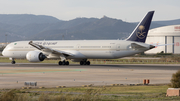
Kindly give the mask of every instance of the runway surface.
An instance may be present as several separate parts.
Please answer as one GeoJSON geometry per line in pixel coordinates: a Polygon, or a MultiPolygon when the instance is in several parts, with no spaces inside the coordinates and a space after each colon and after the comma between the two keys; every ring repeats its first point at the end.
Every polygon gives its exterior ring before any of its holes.
{"type": "Polygon", "coordinates": [[[170,65],[166,64],[156,65],[146,65],[148,64],[140,65],[135,64],[125,65],[121,64],[111,65],[99,65],[81,66],[77,64],[73,64],[68,66],[59,66],[56,64],[40,64],[42,63],[34,64],[26,63],[13,65],[9,63],[0,63],[0,89],[5,88],[19,88],[24,86],[24,82],[37,82],[38,87],[42,86],[46,87],[67,86],[67,87],[74,86],[79,86],[91,84],[96,85],[100,85],[121,84],[135,84],[142,83],[144,78],[145,79],[150,79],[150,84],[160,84],[169,83],[173,73],[174,73],[178,70],[180,70],[180,65],[178,64],[170,65]]]}

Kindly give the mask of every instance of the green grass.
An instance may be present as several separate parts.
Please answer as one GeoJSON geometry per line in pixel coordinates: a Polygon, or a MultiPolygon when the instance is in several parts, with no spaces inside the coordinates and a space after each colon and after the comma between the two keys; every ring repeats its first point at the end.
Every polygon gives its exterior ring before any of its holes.
{"type": "Polygon", "coordinates": [[[168,86],[166,85],[153,85],[151,86],[119,86],[99,87],[80,87],[60,88],[54,88],[36,89],[32,89],[20,90],[22,89],[16,90],[1,90],[0,95],[0,101],[9,101],[6,99],[10,98],[15,100],[12,101],[19,101],[15,99],[21,99],[21,101],[67,101],[113,101],[113,100],[120,101],[145,101],[143,100],[150,101],[165,101],[163,100],[172,101],[179,101],[180,99],[180,97],[166,97],[166,92],[168,88],[168,86]],[[73,94],[69,92],[74,92],[73,94]],[[65,92],[67,93],[62,93],[65,92]]]}
{"type": "Polygon", "coordinates": [[[101,94],[102,93],[113,94],[136,94],[141,93],[139,94],[144,93],[160,93],[164,92],[165,93],[168,87],[167,85],[161,85],[155,86],[151,85],[153,86],[115,86],[99,87],[81,87],[65,88],[56,88],[58,89],[51,88],[47,89],[49,88],[43,89],[31,89],[28,91],[52,91],[56,90],[59,91],[59,90],[63,92],[75,92],[73,91],[78,92],[85,93],[87,89],[102,90],[101,94]]]}

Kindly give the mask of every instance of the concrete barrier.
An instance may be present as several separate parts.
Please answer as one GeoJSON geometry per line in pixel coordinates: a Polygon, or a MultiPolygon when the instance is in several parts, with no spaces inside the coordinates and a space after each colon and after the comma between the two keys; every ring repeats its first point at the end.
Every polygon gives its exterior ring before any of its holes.
{"type": "Polygon", "coordinates": [[[168,87],[166,96],[180,96],[180,88],[169,88],[168,87]]]}

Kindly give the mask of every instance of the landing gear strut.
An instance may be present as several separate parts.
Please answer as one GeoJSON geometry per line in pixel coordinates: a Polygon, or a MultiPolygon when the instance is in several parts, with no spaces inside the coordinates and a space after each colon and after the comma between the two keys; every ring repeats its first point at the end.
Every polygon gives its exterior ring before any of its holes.
{"type": "Polygon", "coordinates": [[[13,58],[11,63],[14,64],[16,63],[14,59],[13,58]]]}
{"type": "Polygon", "coordinates": [[[90,65],[90,61],[80,61],[80,65],[90,65]]]}
{"type": "Polygon", "coordinates": [[[62,61],[59,61],[59,65],[69,65],[69,61],[64,61],[66,60],[62,61]]]}

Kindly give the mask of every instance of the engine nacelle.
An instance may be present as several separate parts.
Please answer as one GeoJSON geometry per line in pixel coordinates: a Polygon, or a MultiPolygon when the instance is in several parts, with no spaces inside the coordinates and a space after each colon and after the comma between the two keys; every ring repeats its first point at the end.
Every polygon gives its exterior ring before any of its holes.
{"type": "Polygon", "coordinates": [[[46,57],[44,54],[38,51],[29,51],[26,55],[26,59],[31,62],[39,62],[43,61],[46,57]]]}

